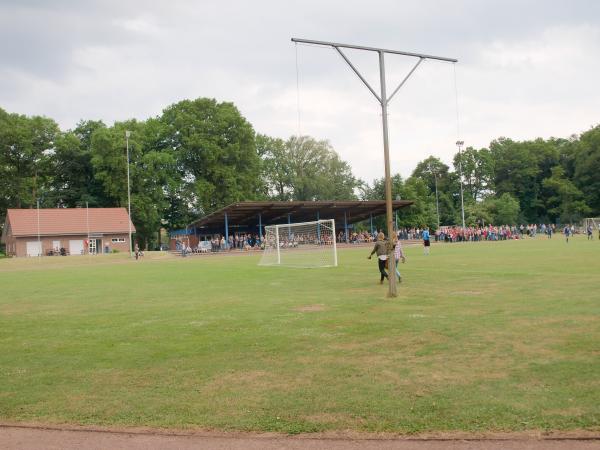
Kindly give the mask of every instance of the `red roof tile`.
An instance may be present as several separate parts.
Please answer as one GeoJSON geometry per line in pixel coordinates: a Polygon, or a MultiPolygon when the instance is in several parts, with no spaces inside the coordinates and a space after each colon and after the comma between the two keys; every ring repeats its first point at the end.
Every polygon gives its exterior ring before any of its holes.
{"type": "MultiPolygon", "coordinates": [[[[82,235],[90,234],[129,233],[129,223],[127,210],[123,208],[58,208],[54,209],[39,209],[39,234],[44,235],[82,235]]],[[[38,209],[8,209],[7,214],[7,221],[10,225],[13,236],[30,236],[38,234],[38,209]]],[[[132,224],[131,228],[133,233],[136,227],[132,224]]]]}

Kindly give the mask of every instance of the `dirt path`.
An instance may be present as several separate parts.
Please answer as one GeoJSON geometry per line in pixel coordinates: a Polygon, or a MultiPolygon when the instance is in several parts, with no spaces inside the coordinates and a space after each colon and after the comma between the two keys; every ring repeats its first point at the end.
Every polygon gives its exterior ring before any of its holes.
{"type": "Polygon", "coordinates": [[[148,430],[122,431],[106,429],[95,429],[73,428],[67,429],[12,425],[0,425],[0,447],[4,450],[38,450],[69,450],[74,449],[149,450],[153,449],[170,450],[204,449],[219,450],[272,450],[277,449],[310,450],[373,450],[478,450],[483,449],[498,450],[503,449],[526,450],[593,450],[600,449],[600,433],[560,434],[546,436],[519,434],[504,434],[490,435],[484,438],[466,435],[449,435],[445,437],[390,437],[374,435],[311,435],[287,436],[278,434],[224,433],[196,433],[182,434],[148,430]]]}

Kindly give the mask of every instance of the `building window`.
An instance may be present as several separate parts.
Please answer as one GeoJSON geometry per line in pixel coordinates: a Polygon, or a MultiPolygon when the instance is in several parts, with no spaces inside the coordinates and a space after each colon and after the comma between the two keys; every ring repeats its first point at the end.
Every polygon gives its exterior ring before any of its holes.
{"type": "Polygon", "coordinates": [[[125,238],[112,238],[112,242],[113,244],[116,243],[125,243],[125,238]]]}

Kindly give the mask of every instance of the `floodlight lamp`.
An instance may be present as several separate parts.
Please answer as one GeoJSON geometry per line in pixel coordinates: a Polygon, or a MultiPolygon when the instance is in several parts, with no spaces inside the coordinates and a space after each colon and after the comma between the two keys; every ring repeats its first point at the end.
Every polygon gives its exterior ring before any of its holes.
{"type": "Polygon", "coordinates": [[[127,130],[126,129],[125,134],[126,138],[129,138],[131,134],[131,132],[127,130]]]}
{"type": "Polygon", "coordinates": [[[460,146],[464,145],[464,141],[460,141],[460,140],[456,142],[457,147],[458,146],[460,146]]]}

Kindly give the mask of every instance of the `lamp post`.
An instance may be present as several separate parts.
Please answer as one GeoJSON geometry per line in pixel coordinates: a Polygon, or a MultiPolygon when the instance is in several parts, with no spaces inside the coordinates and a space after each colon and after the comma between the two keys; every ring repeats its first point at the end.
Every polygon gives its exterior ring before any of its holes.
{"type": "Polygon", "coordinates": [[[464,143],[465,142],[460,140],[455,143],[458,147],[459,153],[459,167],[460,185],[461,205],[462,225],[463,231],[465,228],[465,220],[464,207],[463,188],[463,184],[462,161],[462,154],[461,150],[464,143]]]}
{"type": "Polygon", "coordinates": [[[40,201],[38,197],[36,204],[37,204],[37,227],[38,247],[38,257],[42,257],[42,246],[41,242],[40,225],[40,201]]]}
{"type": "Polygon", "coordinates": [[[429,167],[431,172],[434,176],[435,190],[436,202],[437,222],[437,229],[439,229],[440,225],[439,201],[438,192],[437,177],[437,173],[438,172],[434,171],[433,166],[429,165],[431,166],[429,167]]]}
{"type": "Polygon", "coordinates": [[[132,241],[131,218],[131,208],[130,185],[130,171],[129,164],[130,166],[129,151],[129,139],[131,132],[127,130],[125,132],[126,141],[127,163],[127,178],[128,200],[128,213],[129,219],[128,223],[129,233],[129,242],[130,258],[134,257],[133,256],[132,241]]]}

